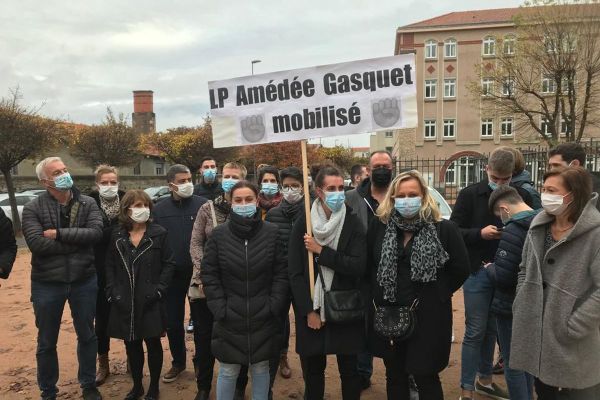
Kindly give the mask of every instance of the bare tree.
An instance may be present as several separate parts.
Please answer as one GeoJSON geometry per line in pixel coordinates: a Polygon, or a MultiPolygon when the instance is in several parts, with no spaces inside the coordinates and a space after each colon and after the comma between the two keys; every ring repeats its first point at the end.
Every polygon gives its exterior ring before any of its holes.
{"type": "MultiPolygon", "coordinates": [[[[492,116],[514,117],[516,127],[529,127],[550,145],[555,145],[563,134],[566,141],[579,142],[589,126],[599,126],[600,118],[600,6],[596,0],[580,1],[575,3],[561,0],[533,0],[526,3],[519,15],[514,19],[517,37],[505,37],[487,46],[494,46],[491,57],[485,57],[478,67],[478,81],[470,83],[469,88],[474,100],[481,105],[482,113],[492,116]]],[[[484,42],[484,50],[490,51],[484,42]]]]}
{"type": "Polygon", "coordinates": [[[53,147],[57,144],[59,130],[57,121],[40,116],[38,108],[30,108],[20,105],[21,95],[18,88],[10,91],[9,97],[0,99],[0,170],[4,176],[10,201],[13,226],[16,234],[21,234],[21,222],[18,214],[12,170],[25,159],[32,158],[53,147]]]}

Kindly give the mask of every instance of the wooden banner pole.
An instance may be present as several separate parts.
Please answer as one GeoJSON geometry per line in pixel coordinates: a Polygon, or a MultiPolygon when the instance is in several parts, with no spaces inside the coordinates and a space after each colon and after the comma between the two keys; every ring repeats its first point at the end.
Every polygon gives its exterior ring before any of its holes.
{"type": "MultiPolygon", "coordinates": [[[[308,171],[307,148],[307,141],[302,139],[301,144],[303,179],[304,201],[307,233],[312,237],[312,227],[310,206],[310,195],[308,179],[308,171]]],[[[311,299],[314,294],[314,260],[312,252],[308,251],[308,262],[309,276],[311,299]]]]}

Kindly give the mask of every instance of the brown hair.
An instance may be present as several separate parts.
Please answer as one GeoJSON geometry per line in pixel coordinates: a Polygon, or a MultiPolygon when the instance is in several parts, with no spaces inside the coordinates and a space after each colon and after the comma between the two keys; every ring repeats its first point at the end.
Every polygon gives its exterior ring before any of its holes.
{"type": "Polygon", "coordinates": [[[515,160],[514,154],[510,148],[506,146],[502,146],[495,149],[490,155],[488,162],[488,167],[495,173],[503,175],[512,175],[514,170],[515,160]]]}
{"type": "Polygon", "coordinates": [[[520,174],[525,170],[526,162],[525,164],[525,159],[522,153],[519,149],[512,148],[510,149],[514,156],[514,165],[513,176],[515,176],[520,174]]]}
{"type": "Polygon", "coordinates": [[[96,168],[94,172],[95,176],[95,182],[99,182],[103,174],[113,173],[118,176],[118,171],[116,167],[104,164],[101,164],[96,168]]]}
{"type": "Polygon", "coordinates": [[[328,176],[335,176],[343,178],[342,172],[336,166],[330,165],[326,165],[321,168],[316,176],[315,181],[315,187],[322,188],[324,184],[325,178],[328,176]]]}
{"type": "MultiPolygon", "coordinates": [[[[118,218],[120,225],[128,231],[130,231],[133,227],[133,221],[128,214],[129,208],[139,200],[143,201],[149,208],[152,212],[153,205],[152,201],[147,193],[144,190],[138,189],[127,191],[123,197],[120,201],[120,209],[118,218]]],[[[147,223],[151,222],[151,218],[150,218],[147,223]]]]}
{"type": "Polygon", "coordinates": [[[592,193],[592,177],[588,171],[581,167],[577,166],[578,167],[557,167],[545,173],[543,177],[544,182],[551,177],[558,177],[562,178],[564,187],[572,194],[573,200],[567,208],[568,220],[574,223],[578,220],[591,197],[592,193]]]}
{"type": "Polygon", "coordinates": [[[233,199],[233,194],[235,190],[243,188],[248,188],[252,190],[257,198],[258,198],[259,194],[259,190],[257,186],[253,183],[245,180],[240,180],[233,186],[230,192],[230,195],[233,199]]]}

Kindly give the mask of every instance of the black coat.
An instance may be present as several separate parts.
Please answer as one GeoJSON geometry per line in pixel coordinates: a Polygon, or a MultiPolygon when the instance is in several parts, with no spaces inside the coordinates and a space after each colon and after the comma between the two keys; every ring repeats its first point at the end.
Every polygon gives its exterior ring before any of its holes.
{"type": "Polygon", "coordinates": [[[206,202],[206,199],[196,196],[192,196],[186,199],[176,200],[172,195],[167,198],[161,199],[154,207],[152,212],[153,220],[156,224],[160,225],[168,231],[169,243],[173,253],[173,257],[176,267],[173,277],[174,279],[183,280],[189,283],[191,279],[193,271],[193,265],[189,251],[193,226],[199,210],[202,205],[206,202]]]}
{"type": "Polygon", "coordinates": [[[214,317],[211,348],[215,358],[224,363],[247,365],[267,360],[279,354],[281,347],[281,316],[288,297],[289,286],[283,254],[277,240],[278,234],[277,226],[268,222],[262,222],[259,212],[252,218],[247,218],[231,213],[228,221],[214,229],[205,247],[201,268],[201,278],[208,306],[214,317]]]}
{"type": "MultiPolygon", "coordinates": [[[[387,358],[396,352],[405,352],[406,356],[405,370],[411,374],[426,375],[438,373],[448,366],[451,347],[452,323],[452,294],[460,288],[468,276],[468,254],[458,227],[450,221],[442,220],[439,224],[439,237],[442,245],[449,255],[449,260],[438,272],[436,281],[428,283],[412,283],[412,289],[419,301],[417,312],[417,327],[413,335],[405,341],[392,345],[373,330],[372,316],[374,311],[373,305],[370,307],[369,336],[369,348],[375,357],[387,358]]],[[[377,282],[377,274],[386,227],[380,220],[376,219],[371,222],[368,233],[369,260],[371,305],[373,301],[378,306],[392,305],[383,297],[383,289],[377,282]]]]}
{"type": "Polygon", "coordinates": [[[519,266],[521,262],[524,243],[531,223],[536,215],[531,215],[526,218],[514,221],[510,220],[503,230],[498,248],[493,263],[488,266],[486,270],[490,279],[495,285],[494,295],[491,306],[491,311],[499,315],[506,317],[512,317],[512,306],[515,298],[519,266]]]}
{"type": "Polygon", "coordinates": [[[200,183],[194,186],[194,195],[202,197],[208,200],[213,200],[224,193],[221,185],[222,184],[217,181],[211,184],[207,184],[202,181],[200,183]]]}
{"type": "Polygon", "coordinates": [[[284,198],[279,205],[268,211],[266,216],[265,221],[271,222],[277,225],[279,229],[279,241],[284,253],[286,257],[286,262],[287,264],[288,242],[294,225],[304,212],[304,201],[303,199],[299,202],[295,204],[290,204],[284,198]]]}
{"type": "MultiPolygon", "coordinates": [[[[112,219],[107,216],[102,209],[100,202],[100,196],[98,191],[93,191],[88,195],[95,200],[101,214],[103,222],[103,237],[101,241],[97,243],[94,249],[96,270],[98,279],[98,287],[103,291],[106,283],[105,270],[105,259],[108,247],[109,247],[111,236],[114,229],[118,224],[118,216],[112,219]]],[[[125,195],[125,191],[119,190],[118,194],[119,200],[125,195]]]]}
{"type": "MultiPolygon", "coordinates": [[[[301,356],[308,356],[330,354],[357,354],[364,351],[366,343],[364,321],[350,324],[339,324],[328,322],[319,330],[314,330],[308,327],[307,316],[314,309],[309,284],[308,254],[305,248],[303,237],[306,231],[305,215],[301,212],[301,216],[293,228],[289,242],[288,263],[288,269],[296,321],[296,351],[301,356]]],[[[346,216],[338,244],[338,250],[334,250],[328,247],[324,247],[318,259],[318,263],[336,271],[330,290],[342,290],[363,289],[361,282],[366,267],[367,253],[365,233],[359,220],[350,207],[346,206],[346,216]]],[[[315,260],[314,267],[314,279],[318,276],[318,265],[315,260]]]]}
{"type": "Polygon", "coordinates": [[[109,316],[108,331],[108,336],[130,341],[144,338],[159,337],[166,331],[167,324],[165,308],[162,300],[170,283],[174,269],[174,264],[172,260],[172,252],[169,244],[166,230],[157,224],[150,223],[133,256],[131,252],[132,246],[129,241],[129,232],[119,227],[114,228],[106,258],[106,295],[111,305],[111,311],[109,316]]]}
{"type": "MultiPolygon", "coordinates": [[[[487,263],[492,262],[500,240],[484,240],[481,236],[481,230],[488,225],[493,225],[502,228],[501,220],[490,211],[488,203],[492,191],[488,184],[487,179],[478,183],[469,186],[461,190],[455,203],[450,219],[458,225],[462,233],[463,239],[468,249],[470,261],[470,272],[475,273],[482,267],[483,263],[487,263]]],[[[517,187],[515,188],[522,198],[531,208],[532,200],[531,196],[527,190],[517,187]]]]}
{"type": "Polygon", "coordinates": [[[0,208],[0,278],[7,279],[11,271],[16,258],[17,248],[12,222],[4,213],[5,212],[0,208]]]}

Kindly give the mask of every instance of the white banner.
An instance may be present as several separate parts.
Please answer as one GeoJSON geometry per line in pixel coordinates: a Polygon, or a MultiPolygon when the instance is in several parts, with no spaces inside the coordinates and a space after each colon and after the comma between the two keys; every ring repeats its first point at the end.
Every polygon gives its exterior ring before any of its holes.
{"type": "Polygon", "coordinates": [[[413,127],[417,127],[416,76],[414,54],[410,54],[263,74],[209,82],[209,89],[214,148],[286,141],[332,136],[345,135],[413,127]]]}

